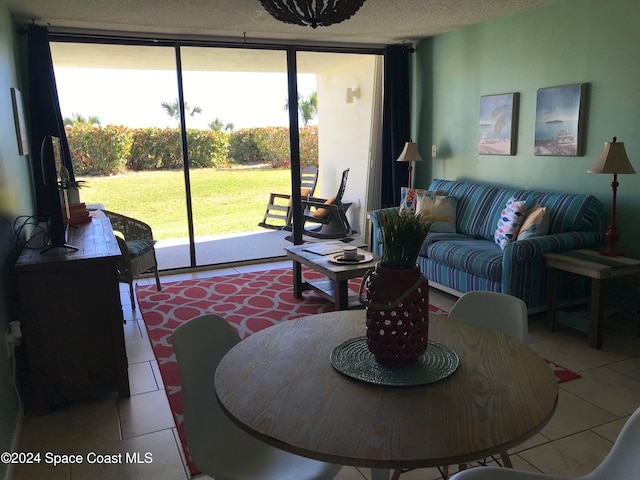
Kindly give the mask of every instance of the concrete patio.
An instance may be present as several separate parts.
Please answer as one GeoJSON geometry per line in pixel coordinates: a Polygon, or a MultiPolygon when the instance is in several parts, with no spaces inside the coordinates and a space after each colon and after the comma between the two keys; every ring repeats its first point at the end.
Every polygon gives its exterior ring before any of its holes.
{"type": "MultiPolygon", "coordinates": [[[[293,244],[284,238],[291,233],[287,231],[265,230],[248,233],[240,233],[197,238],[195,250],[198,268],[206,266],[218,266],[241,263],[257,263],[267,261],[277,261],[285,258],[284,248],[293,244]]],[[[178,240],[160,240],[155,246],[159,269],[164,271],[190,268],[190,256],[188,240],[183,238],[178,240]]]]}

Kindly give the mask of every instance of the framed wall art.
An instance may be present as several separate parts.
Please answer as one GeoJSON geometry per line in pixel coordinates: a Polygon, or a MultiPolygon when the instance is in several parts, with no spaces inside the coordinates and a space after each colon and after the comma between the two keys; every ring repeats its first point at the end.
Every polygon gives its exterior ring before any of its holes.
{"type": "Polygon", "coordinates": [[[478,141],[478,153],[482,155],[516,155],[517,125],[519,93],[508,93],[503,94],[482,96],[480,99],[478,141]]]}
{"type": "Polygon", "coordinates": [[[583,137],[586,89],[587,85],[587,83],[537,89],[534,155],[542,156],[583,156],[583,137]]]}

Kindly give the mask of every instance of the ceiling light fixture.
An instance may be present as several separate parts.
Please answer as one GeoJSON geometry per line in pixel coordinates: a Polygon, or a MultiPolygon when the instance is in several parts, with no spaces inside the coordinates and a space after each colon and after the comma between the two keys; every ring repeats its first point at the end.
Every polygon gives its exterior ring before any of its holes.
{"type": "Polygon", "coordinates": [[[281,22],[315,28],[319,26],[327,26],[345,21],[355,14],[363,4],[365,0],[260,0],[261,4],[270,15],[281,22]]]}

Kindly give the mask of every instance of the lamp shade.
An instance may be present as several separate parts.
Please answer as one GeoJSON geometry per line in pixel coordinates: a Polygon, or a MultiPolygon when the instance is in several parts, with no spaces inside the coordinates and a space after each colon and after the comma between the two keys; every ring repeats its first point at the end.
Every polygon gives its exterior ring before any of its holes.
{"type": "Polygon", "coordinates": [[[615,136],[612,142],[605,142],[603,149],[595,163],[588,169],[588,173],[622,174],[634,174],[636,173],[629,161],[624,146],[624,142],[617,142],[615,136]]]}
{"type": "Polygon", "coordinates": [[[422,161],[422,157],[421,157],[415,142],[410,141],[405,143],[404,147],[400,155],[397,160],[399,162],[405,162],[422,161]]]}

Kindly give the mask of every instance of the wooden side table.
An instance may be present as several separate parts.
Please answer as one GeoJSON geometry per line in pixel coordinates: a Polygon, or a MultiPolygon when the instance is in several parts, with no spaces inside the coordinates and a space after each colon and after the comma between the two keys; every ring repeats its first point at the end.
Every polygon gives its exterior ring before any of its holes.
{"type": "Polygon", "coordinates": [[[604,280],[624,276],[640,274],[640,259],[632,258],[625,256],[612,257],[600,255],[597,251],[582,249],[555,253],[549,253],[544,255],[549,272],[548,293],[548,302],[549,306],[547,319],[549,328],[553,329],[557,307],[556,295],[557,287],[557,271],[563,271],[591,278],[591,285],[589,323],[590,343],[593,348],[600,349],[602,340],[602,322],[604,311],[604,303],[602,297],[602,284],[604,280]]]}

